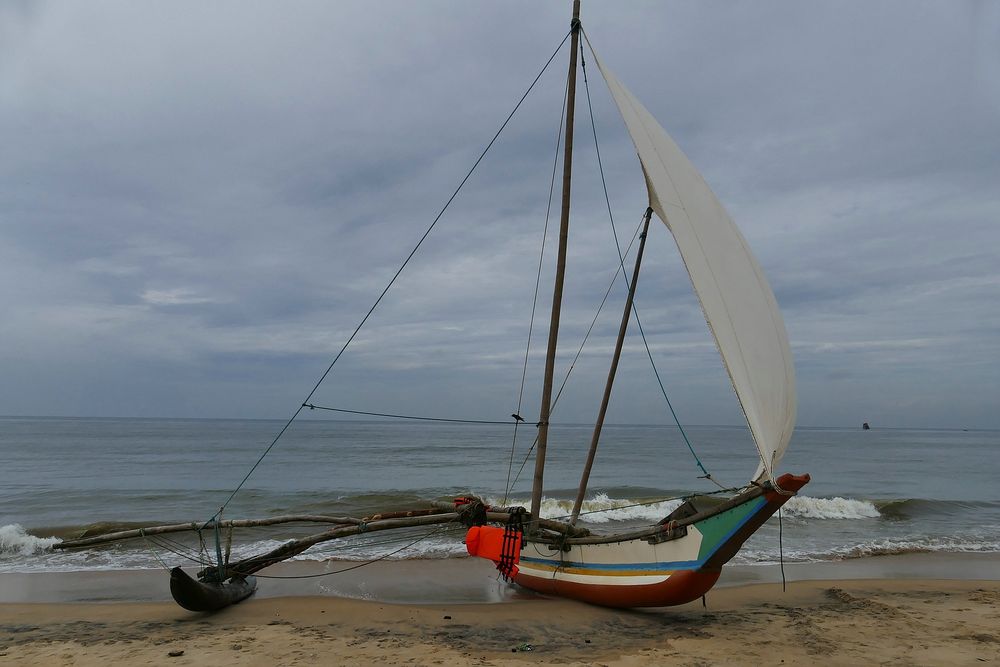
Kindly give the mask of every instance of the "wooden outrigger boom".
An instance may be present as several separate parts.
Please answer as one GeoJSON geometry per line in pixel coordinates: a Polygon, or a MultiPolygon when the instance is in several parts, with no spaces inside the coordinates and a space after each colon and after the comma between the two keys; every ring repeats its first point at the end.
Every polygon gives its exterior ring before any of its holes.
{"type": "MultiPolygon", "coordinates": [[[[363,518],[319,515],[287,515],[258,519],[220,521],[219,529],[257,528],[294,523],[327,523],[335,526],[325,531],[291,540],[268,552],[233,562],[205,567],[197,572],[197,580],[179,568],[171,569],[170,588],[175,601],[184,608],[193,611],[214,611],[238,602],[252,595],[256,587],[253,574],[265,568],[303,553],[315,545],[361,534],[467,521],[468,509],[477,504],[483,507],[482,519],[491,522],[502,522],[508,519],[511,511],[505,508],[488,508],[477,498],[464,498],[460,510],[455,503],[429,502],[430,507],[383,512],[363,518]]],[[[70,550],[176,533],[195,532],[216,527],[196,522],[189,522],[118,531],[63,541],[54,545],[53,549],[70,550]]],[[[554,539],[558,537],[586,537],[590,531],[555,521],[541,519],[538,523],[542,531],[554,539]]]]}
{"type": "MultiPolygon", "coordinates": [[[[296,541],[309,542],[306,548],[321,542],[362,533],[397,528],[403,528],[460,521],[461,513],[456,512],[454,503],[430,502],[431,508],[411,509],[383,512],[363,518],[319,515],[286,515],[261,519],[227,520],[218,523],[221,529],[265,527],[291,523],[321,523],[333,524],[340,527],[296,541]],[[353,532],[349,527],[357,527],[353,532]]],[[[207,527],[201,522],[187,522],[104,533],[65,540],[52,545],[54,550],[69,550],[173,533],[196,532],[207,527]]],[[[543,529],[576,537],[586,536],[590,534],[587,529],[570,526],[558,521],[540,519],[539,524],[543,529]]],[[[486,516],[491,521],[503,521],[509,516],[506,511],[488,510],[486,516]]]]}

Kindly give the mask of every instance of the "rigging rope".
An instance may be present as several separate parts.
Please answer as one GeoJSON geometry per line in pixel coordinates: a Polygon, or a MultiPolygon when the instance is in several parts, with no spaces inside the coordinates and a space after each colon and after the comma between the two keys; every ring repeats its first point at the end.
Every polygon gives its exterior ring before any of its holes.
{"type": "Polygon", "coordinates": [[[302,405],[312,410],[318,410],[361,415],[413,420],[457,423],[491,425],[505,425],[516,424],[524,420],[512,415],[512,420],[500,421],[442,418],[384,413],[354,410],[322,406],[307,403],[302,405]]]}
{"type": "MultiPolygon", "coordinates": [[[[615,270],[608,288],[572,361],[553,400],[550,416],[558,404],[561,396],[589,338],[617,280],[622,271],[620,264],[615,270]]],[[[528,450],[514,479],[510,484],[507,490],[508,495],[518,480],[537,443],[537,436],[528,450]]],[[[626,250],[626,256],[634,244],[642,227],[643,222],[642,217],[626,250]]]]}
{"type": "Polygon", "coordinates": [[[326,378],[372,314],[449,207],[520,107],[573,32],[569,30],[497,131],[408,255],[321,376],[304,400],[246,474],[215,514],[206,521],[203,527],[207,527],[212,521],[217,519],[295,420],[326,378]]]}
{"type": "MultiPolygon", "coordinates": [[[[569,83],[567,78],[559,120],[556,143],[543,231],[535,283],[526,345],[518,398],[516,414],[520,415],[522,403],[536,311],[538,305],[539,289],[548,230],[550,219],[560,150],[562,140],[565,110],[568,98],[569,83]]],[[[515,423],[513,431],[511,448],[505,485],[505,493],[503,502],[505,506],[511,487],[511,475],[516,447],[519,423],[515,423]]]]}
{"type": "MultiPolygon", "coordinates": [[[[168,552],[185,559],[203,566],[213,566],[211,559],[204,557],[199,553],[188,547],[163,536],[152,536],[143,534],[142,536],[148,545],[154,545],[168,552]]],[[[150,547],[150,549],[157,561],[167,569],[171,569],[164,564],[150,547]]]]}
{"type": "Polygon", "coordinates": [[[447,525],[428,532],[409,543],[395,550],[368,561],[364,562],[348,567],[333,571],[307,575],[263,575],[255,572],[254,576],[266,579],[306,579],[323,577],[350,571],[384,560],[405,550],[432,536],[445,532],[446,528],[452,530],[456,527],[447,525]]]}
{"type": "MultiPolygon", "coordinates": [[[[705,478],[721,487],[722,485],[715,481],[700,460],[678,418],[666,391],[655,363],[639,317],[637,304],[633,303],[632,311],[653,371],[663,396],[674,420],[684,440],[698,467],[702,472],[705,478]]],[[[625,272],[624,259],[616,229],[600,153],[590,93],[584,54],[584,47],[581,42],[580,47],[581,63],[589,112],[595,145],[596,155],[608,211],[611,226],[623,274],[625,272]]]]}
{"type": "MultiPolygon", "coordinates": [[[[171,567],[164,562],[153,548],[154,545],[168,552],[191,561],[205,567],[214,567],[213,561],[207,557],[203,557],[178,542],[162,536],[154,536],[146,535],[140,527],[140,535],[146,543],[147,549],[160,566],[169,571],[171,567]]],[[[264,575],[257,573],[253,575],[261,578],[278,579],[301,579],[322,577],[349,571],[383,560],[399,553],[433,536],[450,532],[461,532],[460,527],[445,524],[420,536],[395,550],[368,561],[349,567],[334,571],[308,575],[264,575]]],[[[397,544],[402,540],[396,538],[373,541],[365,544],[370,547],[393,544],[397,544]]]]}
{"type": "Polygon", "coordinates": [[[782,507],[779,505],[778,510],[779,538],[779,559],[782,582],[782,588],[783,592],[786,592],[786,580],[784,567],[783,548],[783,532],[782,511],[782,507]]]}
{"type": "Polygon", "coordinates": [[[153,557],[164,569],[169,571],[171,568],[163,561],[152,547],[150,540],[145,534],[143,528],[140,528],[139,531],[141,538],[142,536],[150,553],[153,557]]]}

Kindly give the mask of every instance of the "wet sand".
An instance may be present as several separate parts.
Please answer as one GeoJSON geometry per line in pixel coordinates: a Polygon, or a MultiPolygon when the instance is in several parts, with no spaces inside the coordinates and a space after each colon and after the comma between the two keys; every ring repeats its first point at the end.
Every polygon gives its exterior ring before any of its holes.
{"type": "MultiPolygon", "coordinates": [[[[539,598],[531,592],[501,583],[491,562],[475,558],[449,558],[374,562],[358,569],[354,561],[289,561],[267,568],[266,574],[280,578],[260,578],[255,598],[328,596],[374,600],[397,604],[452,604],[495,603],[539,598]]],[[[0,573],[0,603],[43,602],[147,602],[170,601],[168,574],[163,570],[91,570],[93,571],[0,573]]],[[[1000,580],[1000,553],[911,553],[848,560],[785,564],[787,582],[843,579],[1000,580]]],[[[781,582],[781,571],[777,565],[726,565],[714,591],[729,587],[781,582]]]]}
{"type": "MultiPolygon", "coordinates": [[[[617,611],[543,597],[499,582],[492,564],[479,559],[411,560],[378,563],[319,578],[261,578],[255,598],[214,616],[188,613],[171,603],[166,573],[159,570],[0,574],[0,664],[27,665],[185,664],[258,665],[358,664],[464,665],[547,664],[667,665],[776,664],[979,664],[1000,662],[1000,559],[997,554],[907,554],[845,561],[786,564],[788,590],[782,593],[777,566],[729,566],[706,601],[663,610],[617,611]]],[[[296,561],[268,568],[269,576],[301,577],[352,567],[354,563],[296,561]]]]}
{"type": "Polygon", "coordinates": [[[213,615],[188,613],[169,602],[0,603],[0,664],[96,666],[114,664],[191,665],[517,665],[540,664],[587,665],[724,665],[793,664],[852,665],[967,665],[1000,664],[1000,582],[993,580],[865,580],[793,581],[783,594],[780,583],[722,587],[709,594],[706,608],[699,602],[669,609],[640,611],[610,610],[569,601],[530,596],[500,604],[400,604],[335,597],[258,597],[213,615]]]}

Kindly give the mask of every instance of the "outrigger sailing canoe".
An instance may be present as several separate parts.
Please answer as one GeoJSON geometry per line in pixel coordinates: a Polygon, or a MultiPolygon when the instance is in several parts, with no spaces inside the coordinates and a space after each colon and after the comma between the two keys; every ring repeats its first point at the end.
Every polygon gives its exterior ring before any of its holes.
{"type": "MultiPolygon", "coordinates": [[[[494,560],[503,575],[528,589],[614,607],[666,606],[685,603],[701,597],[717,582],[721,569],[758,528],[810,479],[808,475],[775,474],[795,427],[796,401],[794,371],[786,330],[773,293],[747,243],[701,175],[643,105],[600,60],[584,34],[579,19],[580,1],[574,0],[566,106],[563,189],[558,257],[535,453],[535,466],[530,509],[485,506],[479,499],[458,499],[453,506],[430,502],[431,507],[366,517],[277,517],[255,521],[221,521],[221,512],[203,525],[181,524],[64,542],[56,548],[74,548],[107,541],[204,528],[215,529],[218,563],[200,570],[197,581],[175,568],[170,585],[178,602],[187,609],[210,611],[241,600],[253,592],[253,573],[322,542],[367,532],[461,521],[471,526],[465,540],[470,553],[494,560]],[[702,506],[695,496],[655,525],[625,534],[595,535],[575,525],[585,493],[630,315],[648,226],[654,213],[672,233],[741,406],[759,455],[759,464],[748,485],[721,504],[702,506]],[[555,358],[559,327],[569,219],[577,62],[583,35],[631,137],[645,177],[649,202],[613,360],[572,517],[568,522],[540,518],[555,358]],[[218,541],[221,530],[296,521],[333,524],[328,530],[289,542],[270,552],[234,563],[223,557],[218,541]]],[[[301,407],[312,407],[308,397],[301,407]]]]}
{"type": "MultiPolygon", "coordinates": [[[[786,500],[809,481],[809,476],[773,475],[793,434],[796,409],[795,381],[790,346],[776,299],[746,241],[704,179],[657,121],[599,59],[590,47],[635,146],[644,173],[649,199],[646,226],[651,212],[656,214],[672,233],[742,408],[761,459],[752,486],[721,506],[701,511],[690,500],[654,528],[634,535],[573,538],[556,541],[528,536],[514,581],[528,588],[610,606],[632,607],[682,604],[701,597],[718,579],[722,565],[729,561],[743,544],[786,500]]],[[[538,516],[548,401],[543,399],[531,516],[538,516]]],[[[630,312],[642,251],[640,247],[614,361],[615,365],[630,312]]],[[[579,30],[579,0],[574,3],[574,44],[579,30]]],[[[587,479],[584,475],[573,516],[577,515],[587,479]]],[[[568,217],[569,201],[563,201],[563,223],[568,217]]],[[[551,384],[551,361],[546,367],[546,384],[551,384]]],[[[605,391],[605,408],[613,379],[613,371],[605,391]]],[[[570,100],[575,60],[571,55],[570,100]]],[[[591,461],[599,432],[598,425],[592,442],[591,461]]],[[[555,314],[549,336],[558,326],[555,314]]],[[[567,133],[567,150],[572,144],[567,133]]]]}

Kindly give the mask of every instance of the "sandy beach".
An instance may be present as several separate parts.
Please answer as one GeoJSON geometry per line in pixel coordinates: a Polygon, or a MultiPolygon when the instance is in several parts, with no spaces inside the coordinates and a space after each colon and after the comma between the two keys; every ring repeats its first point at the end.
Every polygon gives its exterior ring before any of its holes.
{"type": "Polygon", "coordinates": [[[629,611],[605,609],[564,600],[531,598],[492,604],[400,604],[334,597],[259,597],[213,615],[191,614],[168,602],[0,603],[0,663],[12,665],[78,665],[83,667],[112,664],[189,665],[518,665],[541,664],[584,665],[692,665],[821,664],[972,665],[1000,663],[1000,581],[870,580],[791,581],[785,593],[777,583],[723,587],[709,594],[705,608],[700,602],[664,610],[629,611]]]}

